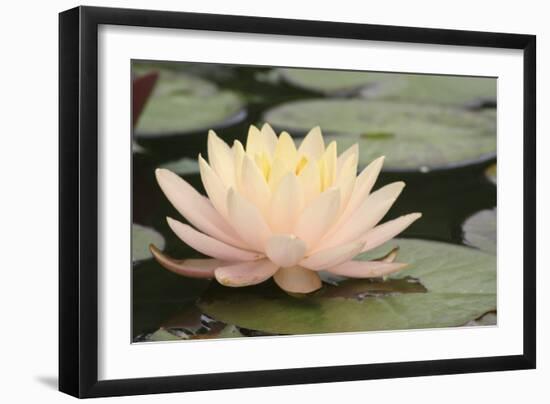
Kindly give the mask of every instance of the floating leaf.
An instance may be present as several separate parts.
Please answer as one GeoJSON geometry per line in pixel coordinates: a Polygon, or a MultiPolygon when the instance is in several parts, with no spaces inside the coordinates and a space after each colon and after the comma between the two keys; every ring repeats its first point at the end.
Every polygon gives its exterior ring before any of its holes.
{"type": "Polygon", "coordinates": [[[496,185],[497,183],[497,165],[495,164],[493,164],[487,168],[485,172],[486,177],[494,184],[496,185]]]}
{"type": "Polygon", "coordinates": [[[152,137],[176,135],[195,131],[204,130],[221,125],[229,121],[244,117],[242,100],[235,93],[228,91],[219,91],[216,85],[198,77],[186,73],[161,70],[155,89],[144,109],[136,126],[136,137],[152,137]]]}
{"type": "Polygon", "coordinates": [[[485,251],[495,254],[496,252],[496,241],[497,243],[496,225],[497,217],[495,208],[491,210],[484,210],[476,213],[468,218],[463,225],[464,241],[467,244],[485,251]]]}
{"type": "Polygon", "coordinates": [[[160,166],[180,175],[193,174],[199,172],[199,166],[197,160],[185,157],[178,160],[168,162],[160,166]]]}
{"type": "Polygon", "coordinates": [[[264,116],[265,121],[280,129],[284,129],[297,134],[304,134],[312,127],[319,125],[326,134],[333,135],[326,140],[334,139],[338,141],[338,148],[342,151],[357,142],[360,146],[360,165],[364,166],[381,155],[386,155],[385,169],[397,171],[443,169],[494,158],[496,150],[496,121],[487,115],[453,108],[399,103],[374,102],[361,100],[326,99],[300,101],[287,103],[269,110],[264,116]]]}
{"type": "Polygon", "coordinates": [[[276,69],[276,71],[282,79],[291,84],[297,87],[312,91],[330,95],[346,95],[352,93],[356,93],[361,89],[372,85],[378,83],[385,78],[384,75],[376,73],[333,70],[308,69],[286,68],[276,69]]]}
{"type": "Polygon", "coordinates": [[[165,243],[163,236],[154,229],[134,223],[132,226],[132,261],[135,262],[151,258],[153,258],[149,250],[149,245],[154,244],[162,249],[165,243]]]}
{"type": "Polygon", "coordinates": [[[496,79],[492,78],[478,77],[393,73],[375,72],[330,70],[285,68],[276,70],[283,80],[297,87],[328,95],[356,95],[360,94],[367,98],[415,103],[460,106],[478,106],[488,103],[493,105],[496,101],[496,79]]]}
{"type": "Polygon", "coordinates": [[[403,102],[459,106],[466,106],[477,107],[487,104],[493,106],[496,102],[496,78],[483,77],[449,76],[421,74],[393,74],[381,73],[379,79],[381,84],[375,88],[372,93],[367,92],[365,96],[383,100],[403,102]]]}
{"type": "Polygon", "coordinates": [[[199,307],[208,315],[218,320],[244,328],[276,334],[298,334],[427,328],[461,326],[496,308],[496,261],[495,256],[466,247],[431,241],[408,239],[397,239],[367,254],[360,255],[357,259],[371,259],[382,255],[398,244],[400,248],[399,261],[411,263],[407,269],[393,275],[390,281],[374,280],[346,280],[339,286],[325,285],[320,291],[298,299],[285,294],[271,282],[244,288],[225,288],[215,284],[200,298],[199,307]],[[353,289],[353,293],[337,293],[338,287],[353,289]],[[382,293],[363,293],[374,290],[382,291],[382,293]]]}

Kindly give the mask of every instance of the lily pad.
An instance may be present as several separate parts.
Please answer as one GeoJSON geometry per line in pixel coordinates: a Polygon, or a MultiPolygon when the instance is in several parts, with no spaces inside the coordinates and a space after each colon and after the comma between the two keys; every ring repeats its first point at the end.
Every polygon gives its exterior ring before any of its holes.
{"type": "Polygon", "coordinates": [[[280,77],[285,81],[297,87],[327,95],[361,95],[367,98],[405,102],[457,106],[477,106],[496,102],[496,79],[484,77],[451,76],[428,74],[411,74],[376,72],[310,69],[283,68],[276,70],[280,77]]]}
{"type": "Polygon", "coordinates": [[[385,75],[377,73],[334,70],[304,69],[290,68],[283,68],[275,70],[283,80],[297,87],[316,92],[329,95],[347,95],[357,93],[360,89],[371,86],[378,83],[385,78],[385,75]]]}
{"type": "Polygon", "coordinates": [[[411,239],[397,239],[369,253],[361,255],[355,259],[371,259],[382,255],[398,244],[400,248],[399,261],[411,263],[407,269],[393,275],[387,280],[346,280],[345,287],[349,290],[354,283],[353,293],[338,293],[337,289],[344,286],[325,285],[320,291],[301,298],[291,297],[276,287],[272,281],[257,286],[234,289],[213,284],[201,298],[198,303],[203,312],[215,319],[244,328],[276,334],[301,334],[430,328],[460,326],[496,309],[496,256],[467,247],[431,241],[411,239]],[[383,293],[360,293],[362,289],[368,292],[375,288],[383,293]],[[416,285],[405,287],[399,280],[416,285]]]}
{"type": "Polygon", "coordinates": [[[155,230],[149,227],[134,223],[132,226],[132,261],[134,262],[152,258],[152,256],[149,250],[149,245],[152,244],[156,245],[160,249],[164,248],[165,241],[163,236],[155,230]]]}
{"type": "Polygon", "coordinates": [[[186,157],[178,160],[168,162],[160,166],[180,175],[194,174],[199,172],[199,166],[197,160],[186,157]]]}
{"type": "Polygon", "coordinates": [[[220,91],[215,84],[201,78],[181,72],[162,70],[159,75],[158,81],[151,97],[145,106],[136,127],[136,137],[153,137],[177,135],[217,127],[231,121],[243,118],[243,102],[238,95],[230,91],[220,91]]]}
{"type": "Polygon", "coordinates": [[[364,94],[368,97],[385,100],[403,102],[433,104],[455,106],[462,106],[479,107],[487,104],[496,105],[496,79],[487,77],[446,76],[440,75],[416,74],[392,74],[382,73],[379,78],[381,84],[375,88],[373,92],[364,94]]]}
{"type": "Polygon", "coordinates": [[[476,213],[468,218],[463,225],[463,234],[464,242],[469,245],[494,254],[496,253],[497,240],[496,227],[497,218],[496,209],[484,210],[476,213]]]}
{"type": "Polygon", "coordinates": [[[497,165],[495,164],[493,164],[487,168],[485,172],[486,177],[490,180],[489,181],[496,185],[497,183],[497,165]]]}
{"type": "Polygon", "coordinates": [[[338,149],[342,151],[355,143],[359,143],[360,153],[360,165],[364,166],[381,155],[386,155],[385,169],[393,171],[426,171],[451,168],[477,162],[493,159],[496,152],[496,120],[484,114],[447,107],[357,100],[333,99],[299,101],[287,103],[269,110],[264,116],[264,120],[277,128],[284,129],[298,135],[307,133],[310,128],[319,125],[328,137],[327,141],[338,140],[338,149]]]}

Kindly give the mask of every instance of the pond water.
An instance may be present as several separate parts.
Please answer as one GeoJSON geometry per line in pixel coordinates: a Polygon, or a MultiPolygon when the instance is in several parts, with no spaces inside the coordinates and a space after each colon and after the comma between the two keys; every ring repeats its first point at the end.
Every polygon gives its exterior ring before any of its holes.
{"type": "Polygon", "coordinates": [[[132,278],[132,334],[134,342],[181,339],[238,337],[276,334],[330,332],[334,329],[356,330],[417,328],[428,326],[486,325],[496,323],[496,277],[495,248],[496,169],[491,167],[496,161],[496,82],[492,79],[459,78],[454,81],[439,81],[432,76],[348,74],[306,73],[268,68],[195,64],[134,62],[135,76],[152,71],[161,71],[156,87],[136,125],[134,133],[132,214],[134,224],[132,278]],[[197,258],[202,256],[183,244],[168,227],[165,216],[180,217],[159,189],[154,177],[154,168],[168,166],[204,194],[195,159],[199,152],[206,156],[206,134],[211,127],[226,141],[245,140],[249,124],[262,124],[266,118],[279,130],[286,129],[294,136],[302,136],[311,123],[323,121],[328,130],[323,133],[345,143],[359,141],[365,155],[384,153],[390,163],[378,178],[376,188],[397,180],[404,180],[408,185],[385,219],[390,219],[411,212],[423,212],[423,217],[401,234],[400,238],[428,240],[446,243],[401,242],[400,254],[417,262],[410,272],[389,280],[378,279],[354,283],[328,278],[322,293],[308,300],[280,295],[270,280],[250,291],[240,289],[228,298],[226,289],[209,281],[180,277],[166,270],[150,258],[146,248],[150,240],[169,255],[178,258],[197,258]],[[408,322],[399,322],[383,317],[385,311],[373,302],[391,303],[393,309],[406,305],[420,309],[427,304],[443,307],[455,316],[453,322],[430,323],[403,309],[408,322]],[[422,265],[432,265],[420,254],[428,249],[440,261],[448,261],[442,270],[466,272],[470,278],[453,279],[454,275],[424,276],[422,265]],[[327,322],[320,326],[315,313],[321,309],[325,313],[350,313],[349,324],[327,322]],[[266,323],[256,321],[261,312],[243,313],[242,302],[252,302],[273,318],[266,323]],[[438,295],[431,300],[421,297],[435,291],[438,295]],[[460,249],[447,248],[447,244],[469,246],[460,249]],[[233,308],[233,314],[220,309],[221,305],[233,308]],[[333,111],[346,111],[345,123],[341,123],[342,114],[333,111]],[[459,265],[468,265],[471,271],[462,271],[459,265]]]}

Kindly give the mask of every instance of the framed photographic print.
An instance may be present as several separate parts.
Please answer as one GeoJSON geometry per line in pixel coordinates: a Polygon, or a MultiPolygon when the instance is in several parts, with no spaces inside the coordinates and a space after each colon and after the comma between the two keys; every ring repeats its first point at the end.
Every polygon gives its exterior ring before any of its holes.
{"type": "Polygon", "coordinates": [[[535,368],[535,36],[525,35],[157,11],[80,7],[60,13],[60,390],[79,398],[535,368]]]}

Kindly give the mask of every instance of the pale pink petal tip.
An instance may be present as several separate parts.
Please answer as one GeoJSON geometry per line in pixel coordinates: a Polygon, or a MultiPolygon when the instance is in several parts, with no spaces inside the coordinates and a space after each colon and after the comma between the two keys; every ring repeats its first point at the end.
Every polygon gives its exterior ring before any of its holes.
{"type": "Polygon", "coordinates": [[[216,269],[215,274],[216,280],[221,284],[225,286],[234,287],[251,286],[265,281],[271,277],[277,271],[278,267],[277,265],[266,259],[248,262],[244,262],[223,266],[216,269]]]}
{"type": "Polygon", "coordinates": [[[322,287],[322,283],[319,275],[315,272],[299,266],[293,266],[295,267],[284,268],[280,268],[273,277],[275,282],[280,288],[289,293],[293,293],[304,294],[314,292],[322,287]]]}
{"type": "Polygon", "coordinates": [[[214,272],[216,268],[228,264],[222,261],[214,259],[185,259],[181,260],[170,257],[163,253],[155,246],[151,244],[149,248],[153,256],[158,263],[166,269],[179,275],[194,278],[210,279],[214,277],[214,272]]]}

